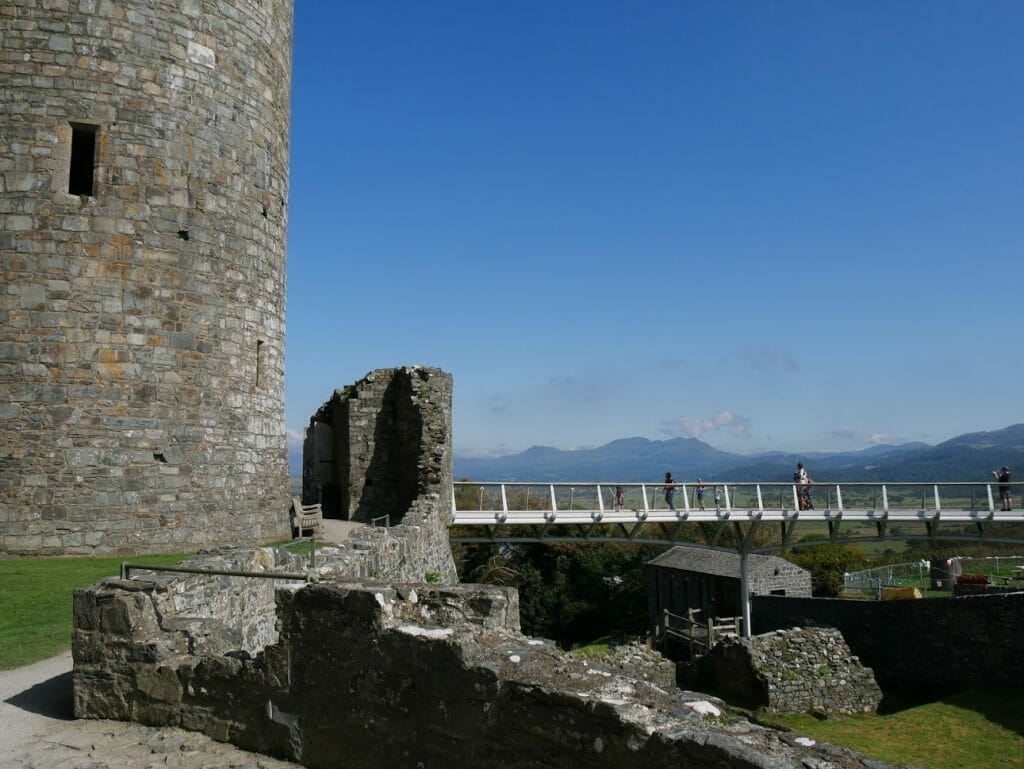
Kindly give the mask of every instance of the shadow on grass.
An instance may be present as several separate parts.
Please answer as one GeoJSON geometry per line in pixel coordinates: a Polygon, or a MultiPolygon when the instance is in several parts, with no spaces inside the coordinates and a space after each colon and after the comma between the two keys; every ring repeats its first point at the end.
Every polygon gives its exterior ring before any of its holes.
{"type": "Polygon", "coordinates": [[[889,715],[939,702],[947,706],[977,713],[990,722],[1024,737],[1024,688],[1005,686],[983,686],[940,698],[912,697],[905,694],[899,695],[885,695],[878,709],[878,715],[882,716],[889,715]]]}

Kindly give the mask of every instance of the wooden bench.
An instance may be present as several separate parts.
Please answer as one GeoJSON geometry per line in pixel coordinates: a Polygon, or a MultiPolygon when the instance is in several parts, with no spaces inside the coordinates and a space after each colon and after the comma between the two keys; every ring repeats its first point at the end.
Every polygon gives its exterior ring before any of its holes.
{"type": "Polygon", "coordinates": [[[314,535],[321,534],[323,517],[321,504],[302,504],[300,497],[292,497],[291,517],[292,527],[298,537],[302,537],[304,531],[309,531],[314,535]]]}

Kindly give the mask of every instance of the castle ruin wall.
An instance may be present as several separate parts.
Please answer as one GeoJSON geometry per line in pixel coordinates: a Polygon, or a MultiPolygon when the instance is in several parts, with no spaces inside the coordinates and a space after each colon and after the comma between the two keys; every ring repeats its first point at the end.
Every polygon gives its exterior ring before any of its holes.
{"type": "Polygon", "coordinates": [[[692,674],[686,679],[694,686],[750,707],[763,707],[774,713],[798,713],[855,714],[876,712],[883,695],[872,673],[851,652],[841,634],[833,628],[792,628],[747,638],[732,635],[724,638],[692,666],[692,674]]]}
{"type": "Polygon", "coordinates": [[[687,767],[691,769],[793,769],[799,766],[864,769],[860,757],[848,750],[802,743],[793,737],[729,715],[720,700],[673,686],[673,666],[642,647],[623,648],[612,659],[586,660],[519,633],[517,593],[514,589],[479,585],[444,586],[330,578],[316,584],[275,588],[278,639],[259,650],[230,649],[230,643],[191,648],[160,628],[169,619],[156,611],[147,596],[157,587],[143,580],[115,580],[75,593],[74,702],[76,717],[119,719],[198,730],[216,739],[314,767],[358,769],[461,766],[488,767],[687,767]]]}
{"type": "Polygon", "coordinates": [[[451,583],[457,579],[447,535],[452,503],[452,443],[451,434],[452,376],[445,371],[425,366],[407,366],[374,370],[354,384],[337,391],[310,419],[303,450],[303,501],[321,503],[326,517],[418,529],[417,546],[431,550],[425,560],[435,565],[438,578],[451,583]]]}

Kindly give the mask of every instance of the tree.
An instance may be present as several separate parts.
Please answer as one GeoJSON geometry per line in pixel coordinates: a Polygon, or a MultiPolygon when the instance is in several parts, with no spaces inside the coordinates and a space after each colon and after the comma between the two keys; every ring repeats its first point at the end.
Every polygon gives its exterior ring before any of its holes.
{"type": "Polygon", "coordinates": [[[808,570],[811,574],[813,595],[817,597],[838,597],[844,587],[844,573],[856,571],[869,567],[872,562],[869,556],[856,545],[827,542],[822,544],[810,546],[781,554],[789,561],[808,570]]]}

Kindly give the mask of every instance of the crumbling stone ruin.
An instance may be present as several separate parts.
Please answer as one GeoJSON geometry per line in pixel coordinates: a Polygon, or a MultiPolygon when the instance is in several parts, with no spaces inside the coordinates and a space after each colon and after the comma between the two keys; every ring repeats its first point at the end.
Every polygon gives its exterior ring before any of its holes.
{"type": "Polygon", "coordinates": [[[419,527],[415,538],[432,549],[428,560],[436,566],[435,578],[447,582],[458,581],[446,531],[451,520],[452,488],[452,448],[451,433],[452,377],[447,372],[422,365],[374,370],[352,386],[336,391],[309,421],[303,452],[303,500],[321,503],[326,517],[380,524],[394,529],[398,541],[405,539],[403,527],[419,527]]]}
{"type": "MultiPolygon", "coordinates": [[[[441,586],[344,578],[341,563],[322,567],[316,584],[285,583],[274,590],[277,635],[260,649],[266,627],[246,633],[240,612],[260,607],[233,590],[231,601],[206,601],[195,621],[172,613],[177,598],[203,591],[176,586],[179,580],[241,580],[245,578],[145,575],[133,580],[110,580],[75,594],[74,700],[77,717],[122,719],[202,731],[216,739],[317,767],[563,767],[567,766],[765,769],[815,766],[836,769],[862,769],[866,764],[852,751],[813,744],[730,715],[716,698],[675,689],[663,661],[636,647],[607,662],[581,659],[519,632],[517,594],[513,589],[478,585],[441,586]]],[[[301,558],[276,553],[245,556],[251,567],[298,568],[301,558]]]]}
{"type": "Polygon", "coordinates": [[[452,375],[435,368],[414,366],[374,370],[356,383],[335,392],[310,419],[303,448],[303,501],[322,503],[325,516],[367,522],[380,515],[391,515],[390,523],[398,523],[429,484],[450,501],[452,484],[442,485],[451,465],[450,433],[452,389],[452,375]]]}
{"type": "Polygon", "coordinates": [[[0,276],[0,420],[0,553],[43,555],[186,550],[230,541],[258,544],[286,536],[289,498],[283,387],[286,217],[292,17],[292,0],[5,0],[0,7],[0,276]]]}
{"type": "Polygon", "coordinates": [[[870,669],[863,666],[851,652],[839,631],[831,628],[792,628],[747,638],[729,635],[712,648],[709,653],[696,662],[686,679],[690,684],[715,693],[732,701],[778,713],[816,712],[849,714],[875,712],[882,698],[882,693],[870,669]]]}

